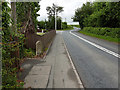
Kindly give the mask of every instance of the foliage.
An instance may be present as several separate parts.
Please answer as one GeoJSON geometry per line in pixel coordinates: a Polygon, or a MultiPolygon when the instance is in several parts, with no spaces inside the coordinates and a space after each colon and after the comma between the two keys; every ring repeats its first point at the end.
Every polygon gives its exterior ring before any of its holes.
{"type": "MultiPolygon", "coordinates": [[[[67,25],[67,28],[61,29],[62,30],[70,30],[74,29],[72,25],[67,25]]],[[[59,30],[58,29],[58,31],[59,31],[59,30]]]]}
{"type": "Polygon", "coordinates": [[[37,22],[37,16],[41,16],[40,15],[36,13],[40,10],[40,7],[39,2],[17,2],[16,4],[17,18],[17,22],[19,25],[20,23],[22,27],[25,23],[26,22],[29,20],[29,14],[31,10],[31,15],[30,15],[32,18],[33,24],[34,22],[35,29],[37,29],[37,24],[38,20],[37,22]]]}
{"type": "Polygon", "coordinates": [[[58,17],[57,20],[57,29],[61,29],[61,23],[62,21],[60,17],[58,17]]]}
{"type": "Polygon", "coordinates": [[[24,49],[24,57],[28,57],[31,58],[35,56],[35,52],[30,48],[28,49],[24,49]]]}
{"type": "Polygon", "coordinates": [[[73,26],[71,25],[67,25],[67,29],[73,29],[73,26]]]}
{"type": "Polygon", "coordinates": [[[40,32],[36,32],[38,33],[36,34],[41,36],[45,34],[45,33],[40,32]]]}
{"type": "Polygon", "coordinates": [[[66,29],[67,27],[67,22],[62,22],[62,29],[66,29]]]}
{"type": "Polygon", "coordinates": [[[53,15],[47,23],[47,29],[55,29],[55,17],[53,15]]]}
{"type": "Polygon", "coordinates": [[[7,4],[7,2],[3,2],[5,3],[2,3],[2,28],[3,32],[1,33],[5,33],[2,35],[4,35],[3,39],[4,38],[2,42],[5,43],[3,42],[8,42],[10,38],[10,29],[9,25],[10,21],[10,17],[8,13],[10,10],[10,9],[7,4]]]}
{"type": "Polygon", "coordinates": [[[78,21],[80,25],[81,28],[86,27],[112,27],[110,28],[120,27],[120,2],[100,2],[88,3],[88,1],[85,5],[84,3],[82,7],[77,9],[73,18],[74,21],[78,21]]]}
{"type": "Polygon", "coordinates": [[[41,29],[45,29],[45,24],[47,24],[43,21],[39,21],[41,22],[38,22],[38,28],[41,29]]]}
{"type": "Polygon", "coordinates": [[[120,38],[119,32],[120,34],[120,28],[107,28],[95,27],[97,28],[89,27],[84,27],[83,31],[94,34],[99,35],[105,36],[109,36],[113,38],[120,38]]]}
{"type": "Polygon", "coordinates": [[[14,67],[15,65],[15,60],[19,60],[19,58],[15,59],[17,58],[14,58],[10,59],[2,60],[2,86],[3,90],[5,88],[20,88],[25,84],[22,82],[17,82],[17,70],[19,70],[15,67],[13,69],[13,65],[14,67]]]}
{"type": "Polygon", "coordinates": [[[56,13],[56,16],[58,16],[59,13],[63,12],[63,7],[60,6],[58,6],[53,3],[53,6],[52,7],[48,6],[46,9],[48,13],[47,13],[49,16],[48,17],[50,19],[52,16],[55,16],[55,13],[56,13]],[[56,12],[55,12],[56,11],[56,12]]]}
{"type": "Polygon", "coordinates": [[[37,16],[38,16],[37,12],[39,11],[40,7],[38,3],[39,2],[16,2],[17,19],[17,34],[13,29],[12,31],[11,25],[13,25],[13,21],[10,16],[10,13],[11,9],[8,5],[8,2],[2,2],[2,32],[1,30],[2,36],[2,87],[3,89],[8,88],[19,88],[23,86],[25,84],[22,82],[17,80],[17,73],[19,69],[19,65],[18,65],[21,59],[21,58],[28,57],[33,57],[35,54],[35,52],[30,49],[25,49],[24,46],[24,42],[25,38],[24,34],[21,33],[20,30],[29,19],[29,17],[31,17],[34,24],[35,28],[37,28],[37,16]],[[30,12],[31,10],[31,14],[30,12]]]}
{"type": "Polygon", "coordinates": [[[58,15],[59,13],[63,12],[63,7],[59,6],[58,6],[53,3],[53,6],[52,7],[48,6],[46,9],[48,13],[47,12],[48,16],[48,20],[49,19],[47,23],[47,29],[55,29],[55,15],[56,13],[57,21],[57,29],[61,29],[61,24],[62,20],[61,19],[58,15]],[[55,13],[55,11],[56,11],[56,12],[55,13]]]}
{"type": "Polygon", "coordinates": [[[78,25],[71,25],[74,27],[80,28],[80,26],[78,25]]]}
{"type": "Polygon", "coordinates": [[[94,11],[94,13],[87,18],[85,18],[84,22],[85,26],[90,27],[88,26],[99,27],[112,27],[110,28],[114,27],[112,28],[119,27],[120,27],[119,25],[120,25],[119,23],[120,19],[119,12],[120,12],[119,8],[120,9],[119,3],[115,2],[109,3],[111,2],[104,3],[106,2],[102,2],[98,3],[94,3],[93,5],[93,8],[95,8],[94,11]]]}
{"type": "Polygon", "coordinates": [[[94,37],[105,40],[109,41],[114,42],[120,43],[120,38],[113,38],[109,36],[97,35],[92,33],[86,32],[82,30],[79,31],[79,32],[85,35],[91,36],[94,37]]]}
{"type": "Polygon", "coordinates": [[[82,7],[77,9],[75,12],[75,14],[73,18],[73,21],[78,21],[81,28],[85,27],[84,26],[83,22],[84,24],[84,19],[90,15],[91,15],[93,11],[92,6],[93,5],[89,2],[88,1],[85,5],[84,3],[82,7]]]}
{"type": "MultiPolygon", "coordinates": [[[[22,34],[18,31],[16,34],[15,31],[9,26],[13,23],[9,14],[11,10],[9,6],[8,8],[8,3],[6,2],[2,2],[2,32],[1,30],[2,36],[2,87],[5,88],[15,88],[22,87],[20,86],[24,84],[22,82],[20,83],[17,82],[17,76],[16,78],[18,67],[17,69],[16,62],[17,62],[21,59],[19,58],[15,58],[17,57],[13,54],[11,53],[13,53],[20,50],[20,54],[22,53],[22,49],[24,44],[24,39],[25,39],[23,34],[22,34]]],[[[19,30],[19,27],[18,28],[19,30]]]]}
{"type": "MultiPolygon", "coordinates": [[[[38,25],[39,29],[49,29],[47,30],[51,29],[53,30],[54,28],[55,30],[55,18],[53,17],[52,16],[50,21],[42,21],[38,22],[38,25]]],[[[57,29],[61,29],[61,22],[62,22],[60,17],[57,17],[57,29]]]]}

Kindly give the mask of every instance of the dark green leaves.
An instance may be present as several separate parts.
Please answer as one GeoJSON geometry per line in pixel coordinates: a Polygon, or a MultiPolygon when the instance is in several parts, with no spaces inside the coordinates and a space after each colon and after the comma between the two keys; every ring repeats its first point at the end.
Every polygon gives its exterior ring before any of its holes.
{"type": "Polygon", "coordinates": [[[74,16],[73,21],[78,21],[80,25],[81,28],[86,27],[91,27],[89,26],[96,27],[112,27],[110,28],[120,27],[120,2],[100,2],[88,3],[88,1],[85,5],[84,3],[82,7],[77,9],[74,16]]]}

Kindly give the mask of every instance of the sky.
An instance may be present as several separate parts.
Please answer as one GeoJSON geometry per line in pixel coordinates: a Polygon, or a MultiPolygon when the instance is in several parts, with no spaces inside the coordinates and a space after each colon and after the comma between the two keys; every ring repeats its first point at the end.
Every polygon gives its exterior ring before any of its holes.
{"type": "Polygon", "coordinates": [[[78,24],[78,22],[73,22],[73,20],[71,18],[74,16],[75,12],[76,9],[81,7],[83,4],[84,3],[88,2],[86,1],[92,1],[90,0],[42,0],[39,2],[40,6],[40,11],[39,9],[38,14],[40,14],[40,15],[37,19],[39,20],[37,21],[42,21],[43,19],[43,21],[48,17],[46,9],[47,6],[52,6],[53,3],[57,4],[56,5],[64,7],[63,10],[65,10],[61,13],[57,15],[62,17],[62,19],[63,23],[65,21],[69,24],[78,24]]]}
{"type": "MultiPolygon", "coordinates": [[[[47,14],[46,7],[48,6],[52,6],[53,3],[59,6],[65,7],[63,9],[65,10],[57,16],[61,16],[62,18],[63,23],[65,21],[69,24],[78,24],[78,22],[75,23],[71,18],[74,16],[75,12],[76,9],[82,7],[83,3],[97,1],[102,2],[107,0],[43,0],[42,0],[39,2],[40,6],[40,11],[39,9],[38,14],[41,14],[39,15],[41,16],[37,17],[38,21],[43,21],[41,20],[45,21],[43,20],[47,19],[48,15],[47,14]]],[[[20,1],[19,2],[23,1],[26,2],[30,2],[39,1],[39,0],[17,0],[18,1],[16,2],[20,1]]],[[[7,0],[5,0],[10,2],[11,0],[7,0]]],[[[108,0],[108,1],[112,1],[114,0],[108,0]]],[[[120,0],[116,0],[114,1],[119,1],[120,0]]],[[[11,1],[17,1],[15,0],[14,0],[11,1]]]]}

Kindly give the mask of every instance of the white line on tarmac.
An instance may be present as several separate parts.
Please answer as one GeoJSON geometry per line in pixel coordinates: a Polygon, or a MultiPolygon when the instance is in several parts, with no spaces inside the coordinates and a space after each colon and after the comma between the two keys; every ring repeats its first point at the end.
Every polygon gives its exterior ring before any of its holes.
{"type": "Polygon", "coordinates": [[[70,35],[71,34],[84,41],[92,45],[93,46],[94,46],[99,49],[112,55],[118,58],[120,58],[120,55],[114,52],[103,47],[94,43],[87,40],[79,36],[78,36],[70,31],[70,35]]]}
{"type": "Polygon", "coordinates": [[[79,86],[82,90],[84,90],[84,87],[81,80],[75,67],[73,63],[69,53],[66,46],[64,39],[63,38],[64,44],[64,46],[66,51],[71,64],[74,72],[77,78],[79,86]]]}

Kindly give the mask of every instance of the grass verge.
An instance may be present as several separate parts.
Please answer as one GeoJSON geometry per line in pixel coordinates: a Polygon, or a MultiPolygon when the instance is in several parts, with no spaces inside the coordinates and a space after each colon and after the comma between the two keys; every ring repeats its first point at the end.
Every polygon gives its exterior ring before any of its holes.
{"type": "Polygon", "coordinates": [[[78,25],[71,25],[74,27],[80,28],[80,26],[78,25]]]}
{"type": "Polygon", "coordinates": [[[45,34],[46,33],[36,32],[38,33],[36,34],[41,36],[45,34]]]}
{"type": "Polygon", "coordinates": [[[79,31],[80,33],[90,36],[102,39],[112,42],[120,43],[120,38],[113,38],[109,36],[105,36],[99,35],[94,34],[83,31],[79,31]]]}
{"type": "Polygon", "coordinates": [[[62,31],[69,30],[75,29],[72,27],[68,27],[68,28],[60,30],[56,30],[58,31],[62,31]]]}

